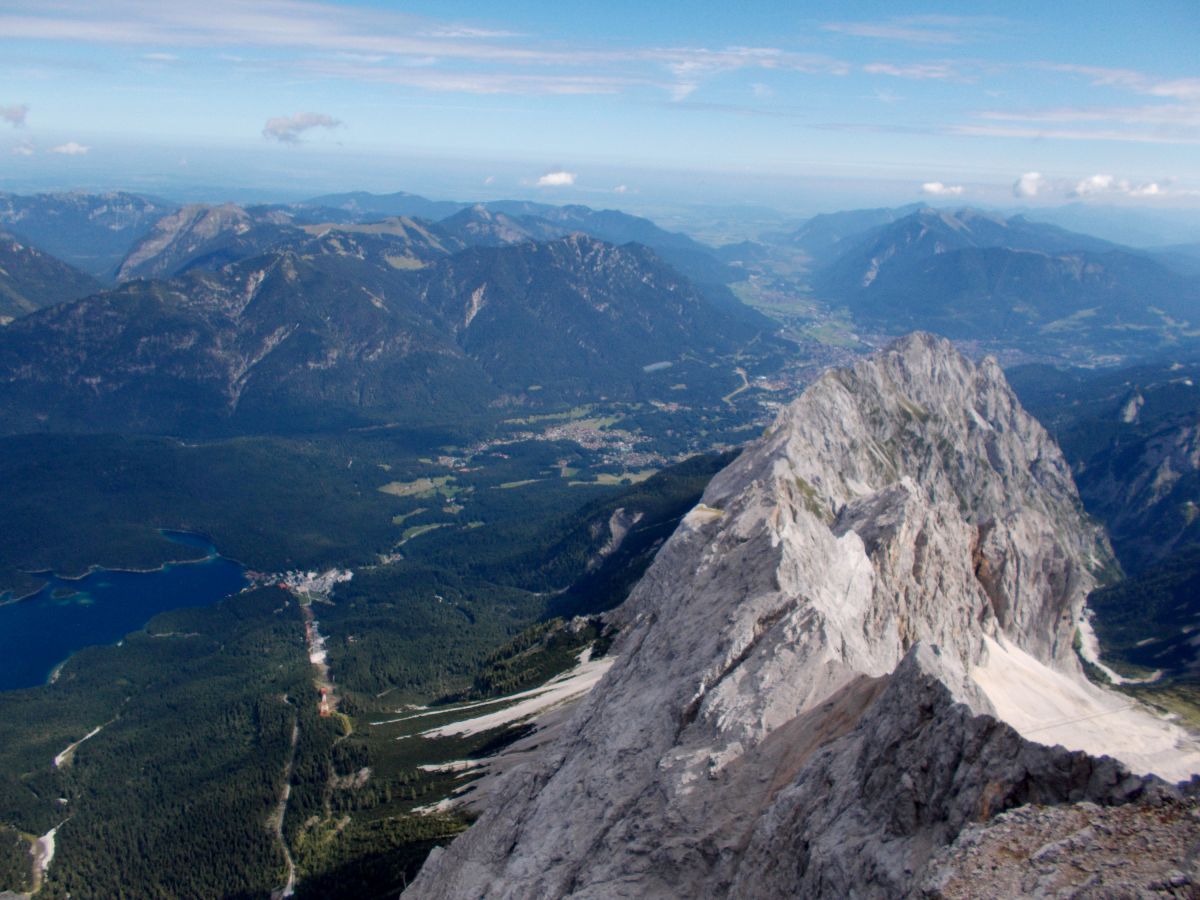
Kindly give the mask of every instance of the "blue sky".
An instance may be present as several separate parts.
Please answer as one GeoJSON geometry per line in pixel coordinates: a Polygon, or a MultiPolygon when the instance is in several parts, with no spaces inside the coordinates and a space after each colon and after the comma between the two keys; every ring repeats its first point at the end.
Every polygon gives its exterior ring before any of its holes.
{"type": "Polygon", "coordinates": [[[1186,2],[951,4],[899,7],[893,3],[598,3],[312,2],[305,0],[38,0],[0,0],[0,186],[14,189],[123,186],[172,194],[235,191],[242,195],[305,195],[339,189],[406,190],[461,197],[524,196],[628,206],[665,200],[768,203],[786,209],[926,199],[987,204],[1097,202],[1200,207],[1200,3],[1186,2]]]}

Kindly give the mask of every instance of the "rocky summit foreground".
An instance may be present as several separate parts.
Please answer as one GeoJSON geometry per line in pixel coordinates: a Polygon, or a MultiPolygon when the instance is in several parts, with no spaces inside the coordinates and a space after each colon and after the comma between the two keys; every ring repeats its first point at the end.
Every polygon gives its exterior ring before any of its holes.
{"type": "Polygon", "coordinates": [[[942,340],[918,333],[850,369],[828,372],[781,414],[774,427],[714,480],[612,621],[621,629],[615,664],[540,759],[512,771],[478,824],[431,859],[405,897],[891,897],[938,890],[938,868],[961,831],[1023,804],[1174,803],[1166,785],[1200,770],[1200,752],[1181,730],[1086,682],[1073,649],[1078,617],[1108,550],[1085,519],[1065,461],[1045,431],[1021,409],[994,360],[974,365],[942,340]]]}

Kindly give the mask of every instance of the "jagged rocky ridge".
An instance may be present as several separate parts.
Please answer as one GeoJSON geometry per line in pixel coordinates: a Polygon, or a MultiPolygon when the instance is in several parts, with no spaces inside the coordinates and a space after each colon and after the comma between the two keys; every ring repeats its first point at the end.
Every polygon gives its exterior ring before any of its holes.
{"type": "Polygon", "coordinates": [[[852,369],[828,372],[781,415],[773,430],[717,476],[615,617],[618,661],[539,760],[511,772],[477,825],[430,860],[408,895],[416,897],[652,897],[905,896],[929,877],[928,859],[967,825],[1024,803],[1121,802],[1165,788],[1094,752],[1121,753],[1142,772],[1156,769],[1173,778],[1200,769],[1200,757],[1180,732],[1085,683],[1072,649],[1076,621],[1107,547],[1084,517],[1062,455],[1041,427],[1021,409],[994,360],[974,365],[937,338],[917,334],[852,369]]]}

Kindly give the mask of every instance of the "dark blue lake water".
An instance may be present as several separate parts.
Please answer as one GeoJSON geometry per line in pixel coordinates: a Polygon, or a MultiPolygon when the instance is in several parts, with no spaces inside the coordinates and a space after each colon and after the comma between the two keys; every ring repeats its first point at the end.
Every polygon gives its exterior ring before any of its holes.
{"type": "Polygon", "coordinates": [[[0,605],[0,691],[45,683],[56,665],[86,646],[114,643],[142,627],[156,614],[181,607],[209,605],[242,589],[247,583],[240,564],[217,555],[216,549],[205,540],[194,535],[164,531],[164,535],[177,543],[202,549],[209,555],[204,561],[166,565],[161,571],[137,572],[98,569],[79,579],[63,579],[51,574],[41,574],[49,582],[38,593],[18,602],[0,605]]]}

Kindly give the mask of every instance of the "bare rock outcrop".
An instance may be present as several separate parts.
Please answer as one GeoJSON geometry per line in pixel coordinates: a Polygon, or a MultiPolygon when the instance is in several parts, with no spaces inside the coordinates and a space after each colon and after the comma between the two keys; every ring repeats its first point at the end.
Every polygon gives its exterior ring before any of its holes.
{"type": "Polygon", "coordinates": [[[828,372],[782,413],[771,431],[716,477],[612,621],[623,629],[613,651],[620,657],[542,757],[510,772],[479,822],[429,861],[406,897],[901,897],[920,887],[935,853],[969,826],[1024,803],[1120,803],[1165,789],[1150,771],[1175,779],[1200,769],[1200,754],[1181,731],[1086,683],[1072,648],[1078,615],[1108,548],[1084,516],[1066,464],[1046,432],[1021,409],[994,360],[974,365],[942,340],[918,333],[848,370],[828,372]]]}

